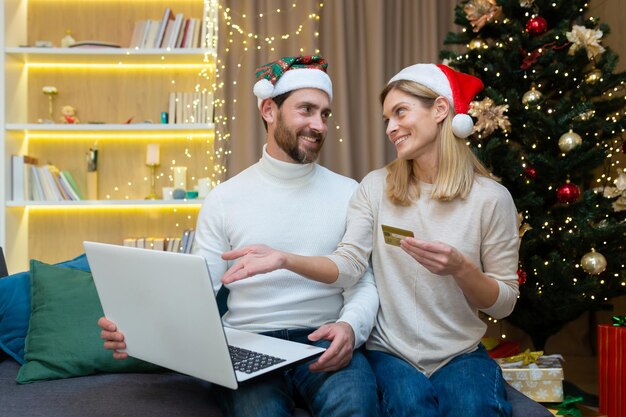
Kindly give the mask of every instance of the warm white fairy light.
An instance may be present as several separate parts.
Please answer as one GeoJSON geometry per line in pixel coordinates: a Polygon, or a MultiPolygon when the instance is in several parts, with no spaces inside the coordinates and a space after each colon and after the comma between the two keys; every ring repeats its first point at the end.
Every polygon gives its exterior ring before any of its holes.
{"type": "MultiPolygon", "coordinates": [[[[215,8],[215,19],[221,17],[224,25],[227,29],[225,42],[224,55],[232,51],[232,45],[238,44],[237,52],[252,53],[265,49],[271,52],[277,51],[280,41],[292,40],[304,34],[306,28],[306,34],[311,33],[315,39],[319,38],[319,33],[317,29],[320,19],[320,11],[325,6],[323,2],[316,3],[315,9],[307,14],[305,20],[284,33],[262,35],[247,29],[247,27],[258,25],[252,24],[251,19],[257,20],[264,19],[276,14],[284,14],[296,11],[298,4],[294,1],[289,9],[279,9],[260,11],[253,16],[237,12],[227,7],[219,6],[215,8]]],[[[226,99],[216,99],[214,100],[215,110],[214,120],[215,124],[215,156],[226,157],[232,153],[227,145],[230,135],[228,131],[228,122],[235,120],[235,115],[229,116],[223,113],[226,106],[226,99]]],[[[229,71],[222,59],[216,59],[216,65],[214,91],[223,90],[225,84],[221,79],[221,74],[229,71]]],[[[218,164],[217,173],[223,176],[226,172],[225,166],[218,164]]],[[[297,50],[303,54],[307,52],[307,48],[301,47],[297,50]]],[[[237,84],[233,81],[231,88],[238,88],[237,84]]],[[[320,54],[319,49],[315,49],[314,54],[320,54]]],[[[237,104],[236,100],[232,99],[232,104],[237,104]]],[[[211,3],[217,3],[216,0],[210,0],[211,3]]],[[[241,68],[241,64],[237,64],[237,68],[241,68]]]]}

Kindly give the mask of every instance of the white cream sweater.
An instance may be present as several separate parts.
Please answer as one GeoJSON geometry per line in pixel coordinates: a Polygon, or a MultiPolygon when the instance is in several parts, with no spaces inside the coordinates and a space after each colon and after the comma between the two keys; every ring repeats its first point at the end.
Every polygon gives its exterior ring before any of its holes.
{"type": "Polygon", "coordinates": [[[431,273],[399,248],[384,243],[381,224],[412,230],[416,238],[447,243],[463,253],[499,284],[499,295],[494,305],[482,311],[496,318],[506,317],[513,310],[518,294],[517,270],[519,244],[516,209],[508,191],[495,181],[482,177],[477,177],[467,198],[445,202],[429,198],[432,185],[421,183],[421,197],[409,207],[394,206],[385,196],[386,168],[372,172],[362,181],[349,206],[347,231],[337,251],[329,257],[337,264],[340,272],[339,279],[334,285],[345,286],[357,281],[371,254],[374,273],[380,299],[380,308],[372,334],[367,343],[367,348],[390,352],[402,357],[428,376],[458,355],[475,350],[487,327],[478,316],[478,310],[470,304],[451,276],[439,276],[431,273]]]}
{"type": "MultiPolygon", "coordinates": [[[[264,243],[277,249],[304,255],[323,255],[334,252],[344,233],[347,208],[351,197],[358,184],[354,180],[344,177],[316,164],[295,164],[283,162],[270,157],[264,150],[261,161],[213,189],[205,199],[197,221],[195,252],[205,257],[214,281],[215,292],[221,287],[220,278],[231,264],[220,259],[224,251],[252,244],[264,243]]],[[[281,329],[316,328],[323,324],[340,320],[349,323],[355,332],[357,347],[365,342],[373,327],[378,307],[378,297],[370,268],[359,284],[346,290],[313,281],[286,270],[279,270],[229,284],[228,312],[224,316],[224,325],[248,331],[259,332],[281,329]]]]}

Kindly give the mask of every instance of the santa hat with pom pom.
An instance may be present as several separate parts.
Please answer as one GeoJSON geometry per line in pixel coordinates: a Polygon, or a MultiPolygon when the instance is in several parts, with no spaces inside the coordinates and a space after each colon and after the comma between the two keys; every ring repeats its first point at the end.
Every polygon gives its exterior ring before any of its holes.
{"type": "Polygon", "coordinates": [[[416,64],[405,68],[390,79],[389,83],[400,80],[414,81],[432,90],[436,93],[446,98],[453,107],[456,113],[452,122],[452,130],[455,135],[460,138],[466,138],[473,132],[473,119],[467,114],[471,102],[476,94],[483,89],[483,84],[481,80],[476,77],[463,73],[454,70],[445,65],[439,64],[416,64]]]}
{"type": "Polygon", "coordinates": [[[256,77],[257,81],[253,87],[253,91],[258,100],[259,107],[264,99],[275,97],[293,90],[304,88],[314,88],[319,89],[327,93],[331,101],[332,99],[332,83],[326,71],[328,65],[325,59],[320,56],[295,56],[293,57],[285,57],[278,60],[259,67],[256,71],[256,77]]]}

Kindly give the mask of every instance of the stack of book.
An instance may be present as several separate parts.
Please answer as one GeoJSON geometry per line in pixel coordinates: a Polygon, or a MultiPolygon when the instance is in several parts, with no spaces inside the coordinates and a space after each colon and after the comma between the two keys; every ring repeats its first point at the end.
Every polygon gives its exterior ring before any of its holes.
{"type": "Polygon", "coordinates": [[[187,124],[200,123],[204,124],[213,122],[213,92],[171,92],[169,96],[168,110],[169,114],[168,124],[187,124]]]}
{"type": "Polygon", "coordinates": [[[194,247],[195,237],[195,229],[185,229],[181,237],[131,237],[123,239],[123,245],[133,247],[156,250],[183,253],[192,253],[194,247]]]}
{"type": "Polygon", "coordinates": [[[206,38],[206,28],[201,19],[193,18],[185,18],[182,13],[174,14],[170,8],[166,8],[163,16],[161,20],[150,19],[138,21],[135,24],[129,47],[134,48],[203,48],[205,47],[203,40],[206,38]]]}
{"type": "Polygon", "coordinates": [[[12,155],[11,160],[11,170],[12,200],[16,202],[27,201],[73,201],[84,200],[84,196],[77,185],[71,173],[66,170],[60,170],[55,166],[51,164],[39,165],[37,158],[27,155],[12,155]]]}

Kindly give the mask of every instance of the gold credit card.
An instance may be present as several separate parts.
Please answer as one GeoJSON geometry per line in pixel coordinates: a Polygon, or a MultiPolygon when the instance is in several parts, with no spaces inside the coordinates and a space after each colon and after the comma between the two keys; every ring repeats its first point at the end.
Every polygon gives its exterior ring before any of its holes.
{"type": "Polygon", "coordinates": [[[406,237],[415,237],[412,231],[407,230],[385,225],[381,225],[385,242],[385,243],[396,246],[400,246],[400,240],[406,237]]]}

